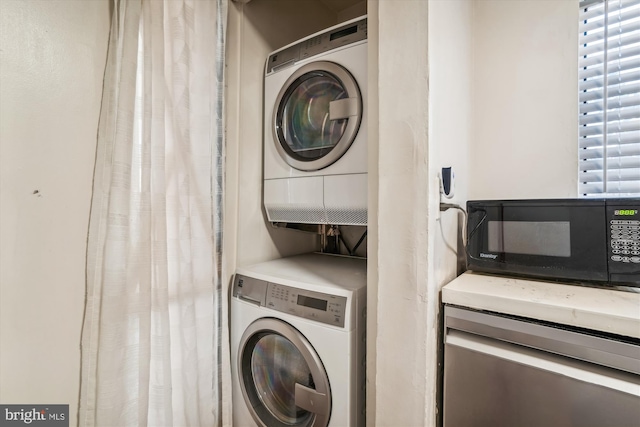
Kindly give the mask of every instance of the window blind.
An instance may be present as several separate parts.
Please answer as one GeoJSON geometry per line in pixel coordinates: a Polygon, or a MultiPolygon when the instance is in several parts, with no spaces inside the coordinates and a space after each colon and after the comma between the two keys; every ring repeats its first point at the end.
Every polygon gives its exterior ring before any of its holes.
{"type": "Polygon", "coordinates": [[[582,196],[617,197],[640,197],[640,0],[584,0],[580,2],[579,71],[579,192],[582,196]]]}

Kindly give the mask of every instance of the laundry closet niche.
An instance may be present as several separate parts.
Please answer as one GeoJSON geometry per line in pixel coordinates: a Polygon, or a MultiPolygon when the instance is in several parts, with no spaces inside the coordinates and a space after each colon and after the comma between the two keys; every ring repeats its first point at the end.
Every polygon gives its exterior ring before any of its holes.
{"type": "MultiPolygon", "coordinates": [[[[253,0],[245,3],[233,1],[229,2],[229,22],[227,42],[226,94],[227,136],[225,213],[227,244],[227,253],[235,253],[237,257],[230,267],[247,265],[295,254],[320,250],[320,236],[316,234],[275,228],[267,221],[263,206],[263,89],[265,61],[269,53],[299,39],[337,24],[366,14],[366,0],[253,0]]],[[[341,229],[344,238],[351,247],[355,246],[366,227],[343,227],[341,229]]],[[[356,253],[360,256],[366,256],[366,239],[356,253]]]]}
{"type": "MultiPolygon", "coordinates": [[[[436,171],[447,159],[429,143],[432,138],[449,150],[457,139],[449,135],[450,130],[466,130],[471,122],[467,109],[471,100],[466,82],[470,80],[472,0],[456,2],[388,1],[348,2],[344,0],[253,0],[245,4],[230,1],[227,53],[227,157],[225,220],[226,284],[236,268],[297,253],[310,252],[320,249],[319,236],[290,230],[273,229],[266,219],[262,200],[263,88],[265,59],[269,53],[301,38],[350,19],[368,14],[368,99],[367,103],[368,167],[368,235],[362,245],[367,248],[367,422],[371,425],[436,425],[438,370],[437,360],[440,271],[455,275],[455,254],[443,261],[443,244],[435,239],[456,230],[455,213],[440,213],[438,208],[439,194],[436,171]],[[447,121],[435,116],[440,126],[432,126],[430,111],[446,114],[447,121]],[[441,71],[434,76],[430,75],[431,52],[441,71]],[[441,231],[439,218],[446,220],[446,234],[441,231]],[[431,96],[430,87],[439,87],[438,96],[431,96]],[[464,112],[464,126],[460,126],[460,111],[464,112]],[[465,85],[456,80],[460,73],[465,85]]],[[[466,167],[456,166],[457,184],[463,184],[466,167]]],[[[460,142],[466,154],[466,135],[460,142]]],[[[347,236],[350,245],[360,237],[347,236]]]]}

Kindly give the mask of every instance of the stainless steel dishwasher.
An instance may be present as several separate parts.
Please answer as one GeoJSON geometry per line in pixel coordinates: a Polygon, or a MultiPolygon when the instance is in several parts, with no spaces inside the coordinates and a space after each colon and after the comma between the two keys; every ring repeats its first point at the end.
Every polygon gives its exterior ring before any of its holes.
{"type": "Polygon", "coordinates": [[[445,305],[445,326],[443,416],[444,427],[552,427],[559,426],[592,427],[640,427],[640,343],[636,340],[588,333],[552,324],[533,323],[516,318],[445,305]]]}

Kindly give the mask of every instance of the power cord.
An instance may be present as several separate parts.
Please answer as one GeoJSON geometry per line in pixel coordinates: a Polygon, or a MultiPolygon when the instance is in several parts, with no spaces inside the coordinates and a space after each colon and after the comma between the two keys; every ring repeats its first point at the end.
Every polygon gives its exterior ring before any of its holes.
{"type": "Polygon", "coordinates": [[[467,214],[466,210],[460,206],[456,204],[448,203],[444,203],[440,202],[440,212],[446,211],[450,209],[456,209],[462,212],[464,217],[462,228],[462,235],[463,247],[466,249],[467,246],[466,239],[467,214]]]}

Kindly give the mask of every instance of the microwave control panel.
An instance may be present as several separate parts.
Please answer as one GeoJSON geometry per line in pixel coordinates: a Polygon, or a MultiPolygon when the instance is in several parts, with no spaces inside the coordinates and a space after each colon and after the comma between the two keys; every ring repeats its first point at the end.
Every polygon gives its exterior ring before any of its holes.
{"type": "Polygon", "coordinates": [[[609,241],[609,272],[630,275],[629,278],[632,282],[640,281],[640,203],[636,198],[635,201],[628,201],[620,204],[607,202],[607,209],[608,231],[609,241]]]}
{"type": "Polygon", "coordinates": [[[640,220],[614,220],[610,220],[610,229],[612,253],[611,261],[626,262],[640,263],[640,220]]]}

